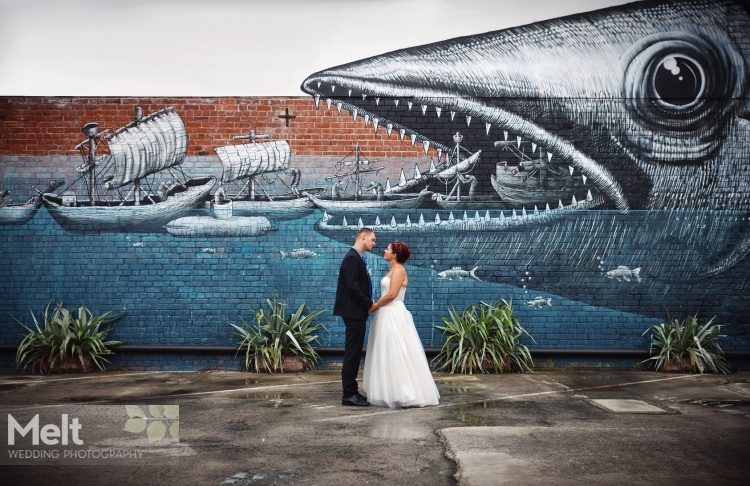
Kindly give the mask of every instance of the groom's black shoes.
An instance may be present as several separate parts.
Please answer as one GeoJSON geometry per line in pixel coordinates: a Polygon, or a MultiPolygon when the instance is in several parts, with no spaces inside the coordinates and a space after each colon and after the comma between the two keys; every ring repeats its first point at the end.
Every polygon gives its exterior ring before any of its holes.
{"type": "Polygon", "coordinates": [[[351,406],[369,406],[370,404],[365,398],[357,393],[357,394],[342,398],[342,405],[351,406]]]}

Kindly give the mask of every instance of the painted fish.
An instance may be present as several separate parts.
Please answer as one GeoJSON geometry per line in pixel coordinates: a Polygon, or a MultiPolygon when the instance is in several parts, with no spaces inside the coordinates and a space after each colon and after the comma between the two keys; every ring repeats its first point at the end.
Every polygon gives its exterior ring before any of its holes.
{"type": "Polygon", "coordinates": [[[606,277],[618,281],[623,282],[621,281],[630,282],[633,278],[638,282],[642,281],[640,275],[641,268],[631,269],[626,266],[621,265],[614,269],[606,272],[606,277]]]}
{"type": "Polygon", "coordinates": [[[437,274],[438,278],[450,280],[457,279],[470,278],[478,281],[482,281],[476,276],[475,272],[479,267],[477,266],[469,271],[465,270],[460,267],[453,267],[448,270],[442,271],[437,274]]]}
{"type": "Polygon", "coordinates": [[[302,248],[298,248],[293,250],[289,252],[280,251],[281,259],[287,257],[295,259],[303,259],[312,258],[318,256],[318,254],[311,250],[306,249],[302,248]]]}
{"type": "Polygon", "coordinates": [[[526,305],[530,306],[535,309],[538,309],[547,306],[551,306],[551,298],[544,298],[538,295],[536,298],[530,301],[526,302],[526,305]]]}

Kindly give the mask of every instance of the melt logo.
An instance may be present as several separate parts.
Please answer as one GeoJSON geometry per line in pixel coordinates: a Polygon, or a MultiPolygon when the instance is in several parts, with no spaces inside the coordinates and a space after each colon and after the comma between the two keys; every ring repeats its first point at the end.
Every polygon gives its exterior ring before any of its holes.
{"type": "Polygon", "coordinates": [[[39,414],[37,414],[24,426],[20,423],[10,414],[8,414],[8,445],[16,445],[16,434],[26,437],[30,432],[33,446],[40,446],[40,439],[43,444],[48,445],[61,445],[65,446],[69,445],[69,440],[76,445],[83,445],[83,441],[79,437],[79,432],[82,428],[78,418],[69,419],[68,414],[62,414],[60,425],[52,423],[46,424],[40,427],[40,423],[39,414]]]}

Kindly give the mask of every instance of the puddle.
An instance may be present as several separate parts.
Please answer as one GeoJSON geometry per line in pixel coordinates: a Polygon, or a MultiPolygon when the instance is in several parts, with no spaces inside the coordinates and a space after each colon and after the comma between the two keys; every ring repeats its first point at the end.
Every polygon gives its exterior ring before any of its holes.
{"type": "Polygon", "coordinates": [[[473,414],[466,410],[455,410],[451,417],[453,419],[461,422],[468,426],[491,426],[495,424],[489,419],[485,417],[479,417],[473,414]]]}
{"type": "Polygon", "coordinates": [[[463,380],[459,381],[437,381],[436,384],[442,396],[443,395],[473,394],[477,394],[487,389],[487,387],[480,383],[463,380]]]}
{"type": "Polygon", "coordinates": [[[750,401],[738,400],[707,400],[699,399],[695,400],[687,401],[688,404],[722,408],[732,407],[733,408],[742,408],[750,406],[750,401]]]}
{"type": "Polygon", "coordinates": [[[261,393],[247,394],[243,397],[246,399],[253,400],[283,400],[290,399],[294,397],[294,395],[288,392],[276,392],[274,393],[261,393]]]}
{"type": "Polygon", "coordinates": [[[512,402],[499,400],[497,401],[481,401],[464,405],[456,409],[452,414],[452,419],[457,420],[469,426],[490,426],[497,424],[490,418],[477,415],[478,411],[494,409],[495,410],[501,409],[509,410],[518,408],[520,402],[512,402]]]}

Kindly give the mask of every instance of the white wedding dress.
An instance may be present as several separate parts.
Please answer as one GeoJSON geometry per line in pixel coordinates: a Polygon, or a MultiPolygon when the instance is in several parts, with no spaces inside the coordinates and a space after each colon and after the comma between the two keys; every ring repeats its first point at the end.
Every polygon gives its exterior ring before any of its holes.
{"type": "MultiPolygon", "coordinates": [[[[414,323],[412,315],[404,305],[404,298],[406,287],[402,287],[396,299],[378,309],[371,321],[365,362],[363,383],[367,399],[373,405],[393,407],[419,407],[438,404],[440,395],[431,374],[425,353],[414,323]]],[[[390,278],[386,276],[381,281],[381,295],[386,295],[390,286],[390,278]]]]}

